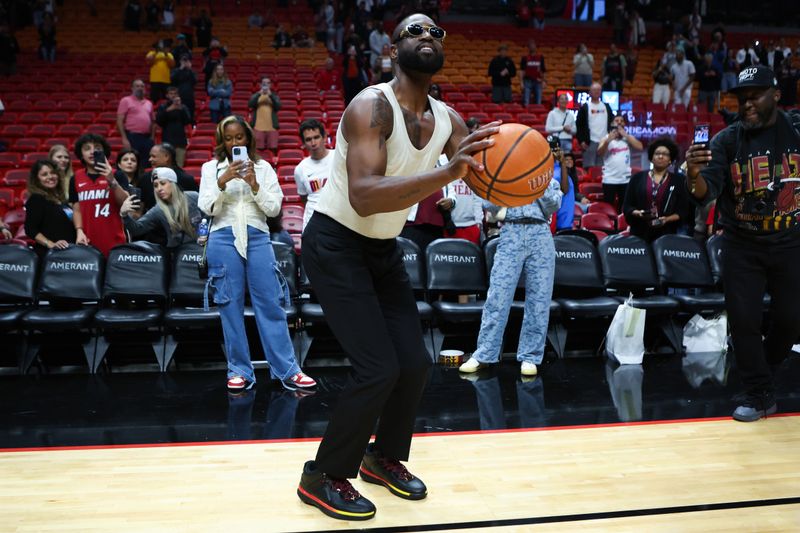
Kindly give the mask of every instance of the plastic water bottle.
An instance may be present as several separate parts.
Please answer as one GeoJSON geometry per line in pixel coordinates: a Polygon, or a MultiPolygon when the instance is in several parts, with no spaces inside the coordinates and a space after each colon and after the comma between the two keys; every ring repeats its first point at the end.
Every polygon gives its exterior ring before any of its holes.
{"type": "Polygon", "coordinates": [[[200,223],[198,227],[197,235],[198,237],[197,242],[201,245],[205,245],[208,237],[209,231],[209,227],[207,218],[203,218],[200,223]]]}

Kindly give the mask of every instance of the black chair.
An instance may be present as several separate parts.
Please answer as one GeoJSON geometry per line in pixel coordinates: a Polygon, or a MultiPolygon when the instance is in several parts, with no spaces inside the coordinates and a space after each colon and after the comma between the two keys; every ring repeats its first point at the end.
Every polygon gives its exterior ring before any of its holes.
{"type": "Polygon", "coordinates": [[[37,308],[22,316],[22,325],[29,334],[29,346],[21,368],[22,373],[27,372],[39,352],[42,343],[63,345],[68,341],[77,338],[82,345],[87,364],[92,368],[95,357],[96,339],[91,335],[92,321],[102,296],[103,276],[105,268],[105,261],[101,252],[91,246],[71,246],[66,249],[50,249],[45,256],[37,294],[39,302],[37,308]]]}
{"type": "Polygon", "coordinates": [[[581,237],[586,239],[592,242],[592,243],[596,248],[599,243],[599,241],[596,235],[590,231],[585,229],[563,229],[556,232],[556,236],[563,236],[572,235],[581,237]]]}
{"type": "Polygon", "coordinates": [[[487,290],[485,262],[482,250],[475,244],[465,240],[445,238],[436,240],[429,244],[426,250],[427,288],[433,309],[437,328],[434,334],[434,348],[432,356],[436,359],[446,336],[455,333],[474,332],[481,319],[485,295],[487,290]],[[476,295],[480,300],[463,303],[441,300],[438,297],[452,298],[462,294],[476,295]]]}
{"type": "Polygon", "coordinates": [[[606,287],[615,290],[619,293],[615,298],[621,303],[627,300],[629,292],[634,295],[630,305],[646,310],[649,317],[658,317],[659,325],[673,349],[678,353],[682,352],[681,332],[672,317],[680,308],[679,302],[673,298],[658,293],[659,284],[651,249],[648,243],[638,237],[630,235],[613,235],[603,240],[599,245],[599,251],[606,287]]]}
{"type": "Polygon", "coordinates": [[[141,342],[142,337],[151,338],[150,342],[156,354],[156,359],[160,366],[164,359],[164,345],[162,335],[162,320],[168,295],[168,273],[167,256],[163,248],[158,245],[143,241],[118,245],[110,251],[107,263],[101,308],[94,317],[94,323],[97,329],[97,352],[90,370],[94,374],[105,358],[110,344],[117,339],[127,341],[141,342]]]}
{"type": "MultiPolygon", "coordinates": [[[[557,302],[551,299],[549,314],[547,338],[555,352],[559,357],[563,357],[563,353],[561,343],[559,342],[558,321],[560,317],[560,307],[557,302]]],[[[509,324],[512,320],[518,322],[524,317],[525,295],[525,271],[522,269],[517,285],[517,290],[511,308],[509,318],[509,324]]],[[[489,280],[491,280],[491,272],[494,265],[494,260],[499,242],[499,238],[492,238],[485,242],[483,247],[486,264],[487,275],[489,280]]],[[[508,335],[511,329],[517,329],[506,327],[506,335],[508,335]]]]}
{"type": "Polygon", "coordinates": [[[434,349],[433,325],[434,313],[433,308],[426,300],[426,273],[424,257],[417,244],[410,240],[402,237],[397,237],[397,243],[402,248],[404,266],[409,278],[410,283],[415,295],[417,310],[423,327],[423,331],[427,333],[425,337],[426,345],[430,351],[434,349]]]}
{"type": "Polygon", "coordinates": [[[222,339],[221,323],[218,309],[214,307],[213,298],[209,295],[209,311],[204,310],[204,293],[206,280],[199,277],[197,265],[202,255],[202,247],[194,243],[187,243],[173,251],[168,308],[164,315],[164,346],[159,364],[162,372],[167,370],[179,345],[183,342],[213,342],[221,345],[224,354],[224,346],[222,339]]]}
{"type": "Polygon", "coordinates": [[[560,307],[562,319],[556,326],[554,341],[558,343],[557,353],[564,354],[569,329],[595,329],[599,319],[606,319],[600,323],[607,326],[619,306],[619,301],[607,295],[597,250],[591,240],[577,235],[555,235],[554,240],[556,252],[556,264],[554,280],[554,298],[560,307]]]}
{"type": "Polygon", "coordinates": [[[705,247],[696,240],[688,236],[678,235],[664,235],[653,242],[652,246],[660,283],[663,288],[687,288],[703,291],[697,294],[672,294],[671,297],[677,300],[681,305],[682,309],[690,313],[700,313],[711,314],[721,312],[725,307],[724,294],[713,291],[714,281],[709,265],[705,247]]]}
{"type": "MultiPolygon", "coordinates": [[[[0,333],[11,339],[11,334],[20,331],[21,319],[25,313],[32,309],[35,301],[35,285],[38,263],[38,256],[29,248],[16,244],[0,245],[0,333]]],[[[26,344],[24,335],[14,336],[13,352],[16,352],[16,363],[21,365],[24,358],[26,344]]]]}

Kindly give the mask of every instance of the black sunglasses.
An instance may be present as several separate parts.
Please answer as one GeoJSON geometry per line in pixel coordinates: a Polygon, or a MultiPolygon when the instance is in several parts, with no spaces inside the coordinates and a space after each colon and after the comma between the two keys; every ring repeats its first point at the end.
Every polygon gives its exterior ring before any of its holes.
{"type": "Polygon", "coordinates": [[[446,32],[443,28],[433,25],[424,25],[413,23],[405,27],[400,33],[397,40],[401,40],[407,37],[420,37],[426,30],[432,38],[443,42],[446,36],[446,32]]]}

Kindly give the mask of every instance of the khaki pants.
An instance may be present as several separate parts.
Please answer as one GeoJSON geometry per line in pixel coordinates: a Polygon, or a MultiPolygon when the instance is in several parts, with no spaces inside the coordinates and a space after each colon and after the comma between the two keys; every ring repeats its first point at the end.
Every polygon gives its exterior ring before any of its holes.
{"type": "Polygon", "coordinates": [[[176,162],[179,167],[183,167],[185,162],[186,152],[186,148],[177,147],[175,148],[176,152],[176,162]]]}

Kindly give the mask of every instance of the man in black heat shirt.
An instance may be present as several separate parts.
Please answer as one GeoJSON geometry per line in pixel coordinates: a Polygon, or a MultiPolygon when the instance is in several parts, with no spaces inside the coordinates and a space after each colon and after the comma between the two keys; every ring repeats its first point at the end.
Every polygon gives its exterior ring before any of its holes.
{"type": "Polygon", "coordinates": [[[687,152],[687,186],[696,201],[706,203],[716,199],[723,235],[721,258],[726,305],[737,363],[745,389],[741,402],[733,413],[733,419],[747,422],[756,420],[776,412],[773,375],[800,336],[800,315],[797,311],[800,279],[796,272],[800,263],[800,115],[779,110],[777,104],[781,95],[774,73],[769,67],[759,65],[743,69],[739,74],[737,87],[733,89],[739,101],[739,119],[713,138],[709,147],[694,144],[687,152]],[[763,296],[766,291],[771,295],[770,326],[766,338],[762,339],[763,296]]]}

